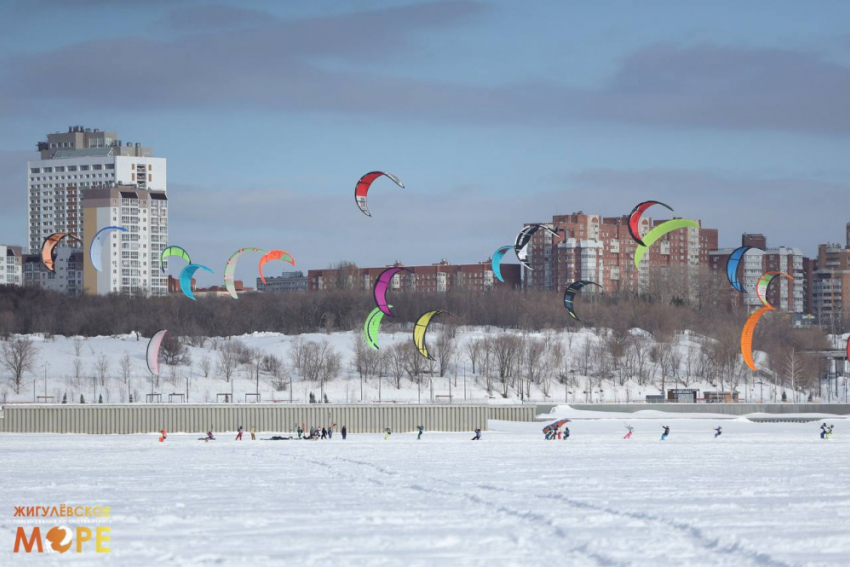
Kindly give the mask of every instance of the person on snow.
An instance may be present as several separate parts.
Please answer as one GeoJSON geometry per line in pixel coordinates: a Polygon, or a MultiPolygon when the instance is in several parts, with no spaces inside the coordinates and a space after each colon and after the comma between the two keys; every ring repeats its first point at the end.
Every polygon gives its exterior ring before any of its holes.
{"type": "Polygon", "coordinates": [[[630,439],[633,433],[633,427],[629,425],[626,425],[627,432],[625,436],[624,435],[624,439],[630,439]]]}
{"type": "Polygon", "coordinates": [[[327,429],[324,427],[322,427],[321,434],[321,439],[326,439],[327,437],[327,429]]]}
{"type": "Polygon", "coordinates": [[[669,435],[670,431],[670,427],[665,425],[661,425],[664,430],[662,434],[661,439],[663,442],[669,435]]]}
{"type": "Polygon", "coordinates": [[[565,426],[563,434],[563,440],[567,440],[570,436],[570,431],[568,426],[565,426]]]}
{"type": "Polygon", "coordinates": [[[717,426],[719,427],[715,428],[716,433],[714,437],[716,438],[720,436],[722,433],[722,428],[721,426],[717,426]]]}
{"type": "Polygon", "coordinates": [[[242,440],[242,438],[244,430],[243,426],[240,425],[238,428],[237,432],[237,436],[235,440],[242,440]]]}
{"type": "Polygon", "coordinates": [[[209,441],[217,439],[213,436],[212,428],[207,433],[206,439],[205,437],[204,439],[205,441],[209,441]]]}
{"type": "Polygon", "coordinates": [[[333,424],[330,424],[327,429],[328,439],[330,439],[332,438],[333,428],[333,424]]]}
{"type": "Polygon", "coordinates": [[[823,423],[820,428],[821,430],[820,437],[821,439],[825,439],[826,438],[827,428],[827,424],[825,423],[823,423]]]}
{"type": "Polygon", "coordinates": [[[417,440],[420,440],[424,431],[424,426],[420,425],[417,426],[418,431],[417,440]]]}
{"type": "Polygon", "coordinates": [[[341,429],[341,431],[342,439],[345,440],[347,436],[347,429],[345,425],[343,425],[341,429]]]}
{"type": "Polygon", "coordinates": [[[384,439],[387,440],[390,438],[391,434],[391,430],[388,426],[384,431],[385,431],[385,435],[384,439]]]}
{"type": "Polygon", "coordinates": [[[255,433],[255,426],[252,425],[251,428],[251,441],[256,440],[255,433]]]}
{"type": "Polygon", "coordinates": [[[474,440],[481,440],[481,435],[482,433],[480,428],[476,428],[475,431],[475,436],[471,439],[474,440]]]}
{"type": "Polygon", "coordinates": [[[834,425],[829,425],[827,429],[825,437],[826,439],[830,439],[833,431],[834,425]]]}
{"type": "Polygon", "coordinates": [[[559,427],[557,430],[557,439],[560,440],[562,439],[562,432],[559,427]]]}
{"type": "Polygon", "coordinates": [[[302,427],[299,424],[297,427],[297,431],[298,439],[301,439],[304,431],[302,427]]]}
{"type": "Polygon", "coordinates": [[[165,428],[164,427],[161,431],[161,437],[159,438],[159,442],[164,442],[164,441],[167,437],[167,432],[165,428]]]}

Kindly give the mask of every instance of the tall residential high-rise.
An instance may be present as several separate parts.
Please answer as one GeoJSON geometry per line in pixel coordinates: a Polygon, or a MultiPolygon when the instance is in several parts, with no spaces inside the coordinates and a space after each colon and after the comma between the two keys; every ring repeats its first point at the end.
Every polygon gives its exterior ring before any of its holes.
{"type": "MultiPolygon", "coordinates": [[[[125,183],[136,185],[139,189],[165,192],[167,188],[166,158],[152,157],[151,149],[120,140],[115,132],[72,126],[64,133],[48,134],[47,140],[38,143],[39,159],[28,161],[27,182],[28,206],[27,210],[28,226],[27,244],[30,253],[38,253],[45,238],[54,232],[68,232],[81,236],[83,231],[82,203],[85,192],[92,189],[125,183]]],[[[80,246],[69,239],[64,239],[59,247],[80,246]]]]}
{"type": "Polygon", "coordinates": [[[839,243],[820,244],[818,248],[818,255],[813,275],[812,298],[812,314],[817,317],[819,324],[826,326],[833,332],[837,332],[842,327],[842,323],[850,317],[850,223],[846,224],[846,239],[844,248],[839,243]]]}
{"type": "MultiPolygon", "coordinates": [[[[802,250],[798,248],[780,246],[776,248],[768,248],[766,238],[759,234],[742,234],[742,246],[753,246],[764,250],[750,250],[743,256],[738,269],[738,278],[747,293],[741,294],[730,287],[728,291],[730,301],[745,305],[749,309],[753,310],[763,305],[755,292],[757,281],[764,272],[781,272],[793,277],[793,282],[783,277],[775,278],[768,289],[767,299],[770,304],[782,310],[799,314],[808,312],[809,306],[806,299],[809,286],[809,272],[805,264],[802,250]]],[[[710,253],[710,264],[714,273],[725,279],[727,261],[734,249],[717,249],[710,253]]]]}
{"type": "Polygon", "coordinates": [[[83,272],[83,285],[85,292],[94,294],[127,293],[160,296],[167,295],[168,277],[161,269],[159,258],[168,241],[168,202],[165,192],[141,189],[134,185],[119,185],[112,187],[93,188],[84,192],[83,203],[83,221],[85,228],[83,238],[84,248],[87,252],[98,229],[108,226],[124,227],[125,232],[115,230],[104,232],[101,259],[102,271],[98,272],[87,258],[83,272]]]}
{"type": "MultiPolygon", "coordinates": [[[[701,266],[708,267],[708,251],[717,247],[718,233],[716,229],[690,228],[675,231],[663,237],[649,249],[639,269],[635,269],[633,261],[637,244],[628,231],[628,217],[605,217],[579,212],[568,215],[556,215],[546,225],[559,232],[557,238],[548,231],[540,230],[536,232],[528,246],[528,257],[532,270],[524,270],[524,284],[527,289],[548,290],[562,290],[573,281],[582,279],[597,282],[605,292],[636,291],[648,283],[651,273],[657,271],[677,272],[677,277],[681,275],[682,284],[687,287],[701,266]]],[[[641,232],[645,232],[658,223],[644,216],[641,220],[641,232]]]]}

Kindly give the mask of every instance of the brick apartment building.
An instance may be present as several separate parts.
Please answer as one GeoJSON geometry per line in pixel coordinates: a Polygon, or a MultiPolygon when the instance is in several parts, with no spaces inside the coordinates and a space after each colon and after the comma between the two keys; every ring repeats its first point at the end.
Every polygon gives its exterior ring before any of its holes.
{"type": "Polygon", "coordinates": [[[839,324],[850,316],[850,222],[846,227],[844,248],[837,243],[821,244],[818,248],[818,256],[815,262],[812,278],[811,294],[812,308],[811,313],[817,317],[820,324],[832,327],[839,324]]]}
{"type": "MultiPolygon", "coordinates": [[[[555,215],[547,226],[559,231],[560,239],[543,230],[534,234],[530,243],[528,256],[532,269],[524,271],[525,288],[539,290],[562,290],[573,281],[583,279],[598,282],[604,292],[636,291],[647,282],[651,273],[673,267],[682,267],[686,276],[685,285],[698,268],[708,266],[709,252],[717,247],[718,233],[716,229],[690,228],[674,231],[658,240],[647,252],[638,271],[634,266],[634,255],[637,245],[628,231],[628,216],[616,217],[605,217],[578,212],[568,215],[555,215]]],[[[645,234],[650,228],[665,221],[653,221],[645,215],[641,220],[641,233],[645,234]]]]}
{"type": "Polygon", "coordinates": [[[405,266],[399,262],[383,267],[359,268],[355,266],[338,269],[309,270],[307,279],[310,291],[329,289],[356,289],[371,290],[378,276],[389,267],[404,267],[412,273],[401,272],[396,275],[392,283],[393,288],[409,291],[430,292],[447,292],[454,289],[481,291],[496,288],[519,289],[521,285],[520,265],[508,263],[501,264],[501,273],[506,283],[499,282],[493,273],[490,259],[482,263],[454,265],[443,259],[441,262],[424,266],[405,266]]]}
{"type": "MultiPolygon", "coordinates": [[[[756,284],[762,274],[769,271],[786,273],[794,278],[793,282],[785,278],[776,278],[769,287],[767,300],[772,305],[782,310],[794,313],[807,313],[811,312],[812,262],[807,260],[800,249],[781,246],[777,248],[768,248],[765,236],[760,234],[742,234],[741,245],[762,248],[765,252],[757,250],[748,251],[744,256],[739,266],[738,276],[747,294],[742,294],[730,287],[729,300],[745,306],[751,310],[762,306],[755,292],[756,284]]],[[[719,277],[726,278],[726,267],[729,256],[735,250],[730,248],[710,251],[710,265],[713,273],[719,277]]]]}

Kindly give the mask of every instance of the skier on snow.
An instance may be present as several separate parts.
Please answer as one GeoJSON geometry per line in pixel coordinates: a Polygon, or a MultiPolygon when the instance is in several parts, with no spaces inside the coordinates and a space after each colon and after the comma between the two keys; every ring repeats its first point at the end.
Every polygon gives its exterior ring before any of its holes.
{"type": "Polygon", "coordinates": [[[417,441],[418,440],[420,440],[424,431],[424,426],[420,425],[418,427],[417,425],[418,431],[417,441]]]}
{"type": "Polygon", "coordinates": [[[662,426],[664,430],[660,440],[664,441],[669,435],[670,431],[670,427],[665,425],[662,425],[662,426]]]}
{"type": "Polygon", "coordinates": [[[238,428],[237,436],[235,440],[242,440],[244,429],[242,425],[241,424],[238,428]]]}
{"type": "Polygon", "coordinates": [[[391,434],[391,430],[388,426],[384,431],[385,431],[385,435],[384,439],[386,440],[390,438],[391,434]]]}
{"type": "Polygon", "coordinates": [[[330,439],[332,438],[333,428],[333,424],[330,424],[328,427],[327,431],[328,435],[328,439],[330,439]]]}
{"type": "Polygon", "coordinates": [[[256,440],[255,433],[255,426],[252,425],[251,428],[251,441],[256,440]]]}
{"type": "Polygon", "coordinates": [[[481,430],[480,428],[476,428],[475,431],[475,436],[471,439],[474,440],[481,440],[481,430]]]}
{"type": "Polygon", "coordinates": [[[626,425],[627,432],[625,436],[624,435],[624,439],[630,439],[633,433],[633,427],[629,425],[626,425]]]}
{"type": "Polygon", "coordinates": [[[345,440],[347,436],[347,429],[345,425],[343,425],[341,431],[342,439],[345,440]]]}
{"type": "Polygon", "coordinates": [[[321,439],[326,439],[327,437],[327,429],[324,427],[322,427],[321,434],[321,439]]]}
{"type": "Polygon", "coordinates": [[[164,427],[161,431],[161,436],[159,439],[160,442],[164,442],[164,441],[167,437],[167,432],[165,428],[164,427]]]}
{"type": "Polygon", "coordinates": [[[821,439],[825,439],[826,437],[827,429],[827,425],[825,422],[820,426],[821,431],[820,435],[821,439]]]}
{"type": "Polygon", "coordinates": [[[722,428],[721,426],[717,426],[719,427],[715,428],[716,433],[714,437],[716,438],[720,436],[722,432],[722,428]]]}
{"type": "Polygon", "coordinates": [[[563,440],[567,440],[570,436],[570,431],[568,426],[565,426],[563,434],[563,440]]]}

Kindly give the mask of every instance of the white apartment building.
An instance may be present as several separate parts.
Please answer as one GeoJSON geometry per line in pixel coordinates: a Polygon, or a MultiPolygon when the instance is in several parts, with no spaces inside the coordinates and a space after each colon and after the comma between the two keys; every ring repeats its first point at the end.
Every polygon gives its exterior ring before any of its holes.
{"type": "Polygon", "coordinates": [[[159,258],[168,241],[168,201],[164,191],[143,190],[134,185],[119,185],[114,187],[94,188],[85,192],[83,200],[84,242],[85,251],[89,249],[93,238],[99,229],[109,226],[125,227],[126,232],[112,231],[104,232],[101,263],[103,271],[97,272],[89,260],[85,265],[83,278],[85,292],[95,294],[126,293],[162,296],[167,294],[167,275],[161,272],[159,258]]]}
{"type": "Polygon", "coordinates": [[[12,246],[0,245],[0,285],[12,285],[21,286],[23,283],[23,272],[22,251],[20,246],[12,246]]]}
{"type": "Polygon", "coordinates": [[[77,249],[57,247],[54,264],[55,272],[49,271],[42,261],[41,254],[33,254],[24,256],[23,271],[23,285],[28,286],[34,286],[69,295],[81,295],[83,288],[83,252],[77,249]]]}
{"type": "MultiPolygon", "coordinates": [[[[38,143],[39,159],[28,161],[27,182],[28,208],[28,249],[31,254],[38,253],[46,236],[58,232],[69,232],[80,236],[83,232],[82,203],[85,192],[91,189],[119,184],[135,184],[139,189],[163,192],[167,189],[166,159],[153,157],[151,149],[120,140],[116,133],[73,126],[64,133],[48,134],[47,141],[38,143]]],[[[58,245],[80,247],[73,240],[65,239],[58,245]]]]}

